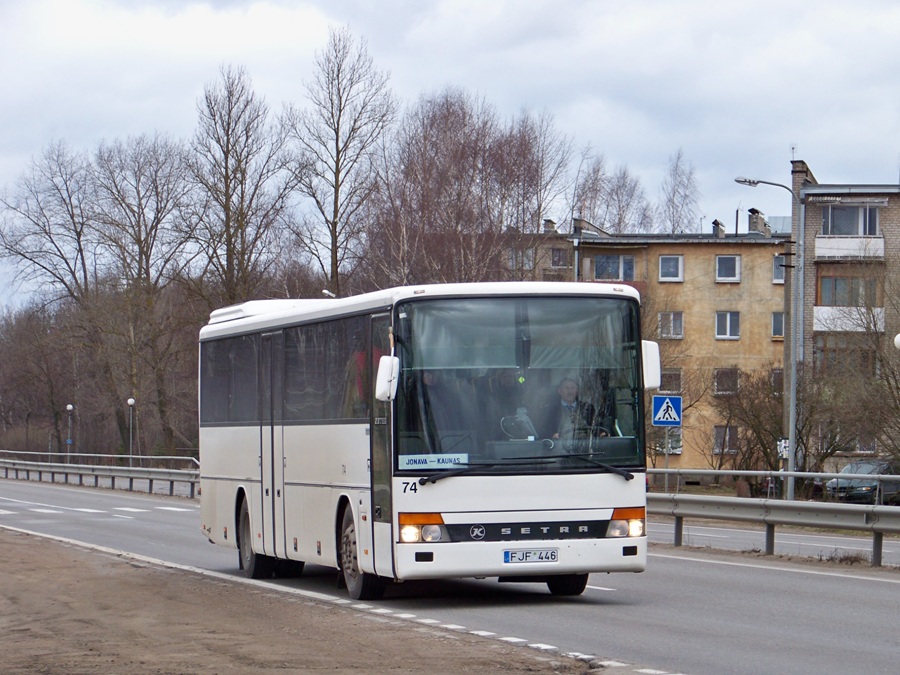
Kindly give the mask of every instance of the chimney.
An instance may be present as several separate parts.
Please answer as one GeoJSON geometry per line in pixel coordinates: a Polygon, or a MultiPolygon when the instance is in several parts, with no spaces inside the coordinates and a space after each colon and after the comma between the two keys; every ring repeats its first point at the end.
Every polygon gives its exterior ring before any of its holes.
{"type": "Polygon", "coordinates": [[[723,223],[722,223],[717,219],[712,221],[713,229],[713,235],[717,238],[725,238],[725,228],[723,223]]]}
{"type": "Polygon", "coordinates": [[[755,232],[763,235],[766,237],[771,237],[771,230],[765,218],[764,213],[755,208],[747,209],[749,214],[748,225],[748,232],[755,232]]]}
{"type": "Polygon", "coordinates": [[[551,219],[543,219],[543,234],[551,234],[556,232],[556,223],[551,219]]]}

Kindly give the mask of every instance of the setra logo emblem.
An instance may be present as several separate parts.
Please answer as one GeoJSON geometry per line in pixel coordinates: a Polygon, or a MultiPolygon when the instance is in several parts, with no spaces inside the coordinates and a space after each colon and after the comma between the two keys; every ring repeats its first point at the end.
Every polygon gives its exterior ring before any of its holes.
{"type": "Polygon", "coordinates": [[[474,540],[480,540],[484,539],[486,532],[485,527],[481,525],[473,525],[470,529],[470,537],[474,540]]]}

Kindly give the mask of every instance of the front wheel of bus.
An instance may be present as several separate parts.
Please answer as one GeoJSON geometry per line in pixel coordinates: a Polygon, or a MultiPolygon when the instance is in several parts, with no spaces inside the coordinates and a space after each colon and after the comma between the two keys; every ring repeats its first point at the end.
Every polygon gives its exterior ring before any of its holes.
{"type": "Polygon", "coordinates": [[[255,579],[271,578],[274,568],[274,560],[267,556],[255,553],[252,549],[252,537],[249,512],[246,500],[242,500],[239,521],[238,544],[240,560],[240,565],[247,577],[255,579]]]}
{"type": "Polygon", "coordinates": [[[552,595],[559,596],[576,596],[582,594],[586,587],[589,574],[569,574],[565,575],[551,576],[547,578],[547,585],[552,595]]]}
{"type": "Polygon", "coordinates": [[[374,600],[382,597],[385,589],[384,581],[376,575],[364,572],[359,569],[358,558],[358,539],[351,508],[347,505],[343,514],[340,543],[340,567],[346,587],[351,598],[359,600],[374,600]]]}

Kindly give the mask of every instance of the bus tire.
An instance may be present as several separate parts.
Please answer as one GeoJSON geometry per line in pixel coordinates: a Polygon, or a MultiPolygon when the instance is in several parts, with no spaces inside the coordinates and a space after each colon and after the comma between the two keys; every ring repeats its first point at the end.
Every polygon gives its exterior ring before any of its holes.
{"type": "Polygon", "coordinates": [[[551,594],[558,596],[574,596],[581,595],[586,587],[589,574],[573,574],[549,576],[546,583],[551,594]]]}
{"type": "Polygon", "coordinates": [[[240,566],[248,578],[257,579],[266,579],[271,577],[273,573],[275,560],[267,556],[255,553],[252,548],[252,535],[250,521],[249,510],[246,499],[242,500],[239,519],[238,540],[239,558],[240,566]]]}
{"type": "Polygon", "coordinates": [[[343,513],[340,540],[339,560],[342,575],[350,597],[357,600],[376,600],[383,596],[385,588],[384,580],[374,574],[363,572],[359,569],[357,548],[358,539],[352,510],[348,504],[343,513]]]}

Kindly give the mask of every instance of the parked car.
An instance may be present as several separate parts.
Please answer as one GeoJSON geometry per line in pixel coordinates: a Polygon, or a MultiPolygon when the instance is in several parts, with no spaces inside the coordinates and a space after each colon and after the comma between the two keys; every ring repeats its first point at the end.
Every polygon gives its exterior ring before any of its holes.
{"type": "MultiPolygon", "coordinates": [[[[873,504],[877,502],[883,504],[900,503],[900,481],[882,481],[879,495],[878,481],[874,479],[858,479],[833,478],[826,483],[826,492],[830,498],[848,502],[873,504]]],[[[872,459],[852,462],[841,470],[840,474],[900,475],[900,466],[889,461],[872,459]]]]}

